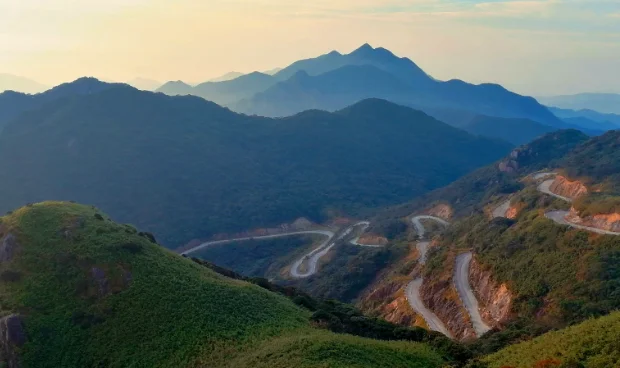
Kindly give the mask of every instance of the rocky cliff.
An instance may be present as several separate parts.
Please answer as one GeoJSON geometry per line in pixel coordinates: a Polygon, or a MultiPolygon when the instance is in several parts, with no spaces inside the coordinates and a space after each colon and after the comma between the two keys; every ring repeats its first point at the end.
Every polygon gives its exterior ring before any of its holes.
{"type": "Polygon", "coordinates": [[[450,220],[453,215],[453,211],[452,207],[446,204],[438,204],[426,211],[424,212],[431,216],[435,216],[441,218],[445,220],[450,220]]]}
{"type": "Polygon", "coordinates": [[[388,241],[388,239],[382,236],[377,235],[373,234],[364,234],[359,238],[357,242],[360,244],[365,245],[387,245],[388,241]]]}
{"type": "Polygon", "coordinates": [[[578,181],[571,181],[565,177],[558,175],[550,186],[550,190],[554,193],[567,198],[575,199],[579,197],[588,193],[588,189],[582,182],[578,181]]]}
{"type": "Polygon", "coordinates": [[[506,218],[511,219],[515,219],[517,216],[519,212],[519,208],[516,206],[510,206],[506,212],[505,215],[506,218]]]}
{"type": "Polygon", "coordinates": [[[18,359],[17,351],[26,341],[26,337],[22,318],[18,315],[13,314],[0,319],[0,367],[13,368],[18,368],[21,366],[18,359]]]}
{"type": "Polygon", "coordinates": [[[410,306],[404,293],[404,286],[408,283],[408,278],[394,279],[386,283],[381,283],[371,291],[358,303],[358,307],[368,314],[379,316],[390,322],[405,326],[423,326],[423,320],[419,318],[410,306]]]}
{"type": "Polygon", "coordinates": [[[430,278],[426,278],[421,290],[422,299],[426,307],[435,313],[444,323],[446,327],[456,339],[461,340],[472,339],[476,337],[467,312],[463,306],[456,290],[453,285],[452,279],[450,278],[437,281],[430,278]]]}
{"type": "Polygon", "coordinates": [[[596,228],[604,230],[616,232],[620,232],[620,213],[604,214],[592,215],[594,216],[581,217],[577,210],[573,207],[570,211],[568,215],[566,216],[566,220],[575,224],[596,228]]]}
{"type": "Polygon", "coordinates": [[[498,327],[509,319],[513,298],[511,293],[505,284],[499,284],[493,280],[491,272],[484,270],[474,257],[471,263],[469,275],[470,283],[479,302],[481,315],[487,324],[492,327],[498,327]]]}

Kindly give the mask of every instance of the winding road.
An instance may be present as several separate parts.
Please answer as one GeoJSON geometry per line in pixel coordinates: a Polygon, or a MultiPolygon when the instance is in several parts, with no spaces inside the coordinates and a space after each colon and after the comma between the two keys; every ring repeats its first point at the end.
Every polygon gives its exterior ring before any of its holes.
{"type": "MultiPolygon", "coordinates": [[[[420,314],[430,329],[441,333],[451,338],[452,336],[443,323],[437,316],[424,305],[420,293],[420,289],[423,283],[423,278],[419,277],[408,284],[405,291],[406,298],[413,310],[420,314]]],[[[438,217],[422,215],[413,217],[411,221],[417,232],[421,240],[415,245],[419,253],[419,262],[421,265],[425,264],[429,241],[423,240],[426,230],[420,220],[425,219],[433,220],[443,225],[449,225],[448,222],[438,217]]]]}
{"type": "MultiPolygon", "coordinates": [[[[592,227],[590,227],[573,223],[566,220],[566,216],[570,213],[567,211],[557,210],[545,213],[545,217],[559,224],[569,226],[578,229],[596,233],[606,235],[614,235],[618,236],[620,233],[592,227]]],[[[543,182],[538,186],[538,190],[543,193],[550,195],[563,200],[567,202],[572,202],[572,199],[562,196],[556,194],[551,191],[550,187],[553,182],[553,179],[550,179],[543,182]]],[[[555,175],[555,173],[542,173],[536,175],[546,174],[547,176],[551,175],[555,175]]]]}
{"type": "Polygon", "coordinates": [[[370,225],[370,222],[366,221],[362,221],[353,225],[346,230],[339,238],[340,239],[349,234],[355,227],[359,226],[363,226],[362,230],[360,232],[360,236],[355,237],[354,239],[350,240],[350,244],[357,245],[357,246],[366,247],[377,248],[384,247],[384,245],[378,244],[363,244],[359,243],[359,239],[370,225]]]}
{"type": "Polygon", "coordinates": [[[181,255],[188,255],[213,245],[225,244],[235,242],[240,242],[244,241],[268,239],[307,234],[315,234],[324,236],[328,238],[316,248],[311,251],[295,262],[291,268],[291,276],[295,278],[306,278],[316,273],[318,261],[336,244],[334,243],[329,244],[335,234],[333,231],[325,230],[309,230],[307,231],[301,231],[270,235],[238,238],[206,242],[181,253],[181,255]],[[304,261],[308,261],[308,268],[306,272],[300,272],[299,269],[304,261]]]}
{"type": "Polygon", "coordinates": [[[452,336],[443,323],[433,312],[427,309],[420,297],[420,289],[423,282],[423,278],[417,278],[409,283],[406,288],[406,296],[410,305],[415,311],[421,315],[430,329],[441,333],[451,338],[452,336]]]}
{"type": "Polygon", "coordinates": [[[413,224],[420,239],[424,238],[424,236],[426,232],[425,228],[421,222],[420,220],[428,219],[429,220],[433,220],[445,226],[449,226],[448,222],[438,217],[426,215],[419,215],[421,216],[416,216],[411,219],[412,224],[413,224]]]}
{"type": "Polygon", "coordinates": [[[607,235],[616,235],[616,236],[620,235],[620,232],[615,232],[597,228],[590,227],[573,223],[566,220],[566,216],[570,213],[567,211],[563,211],[559,210],[557,211],[552,211],[545,213],[545,217],[552,220],[557,223],[561,225],[565,225],[582,230],[588,231],[600,234],[607,235]]]}
{"type": "Polygon", "coordinates": [[[572,202],[572,199],[570,198],[559,195],[551,191],[550,188],[553,183],[555,179],[550,179],[544,181],[538,185],[537,189],[541,192],[552,196],[568,202],[572,202]]]}
{"type": "Polygon", "coordinates": [[[457,256],[454,273],[454,283],[461,300],[469,314],[471,323],[478,338],[491,329],[483,320],[480,314],[478,302],[469,283],[469,269],[473,255],[470,251],[457,256]]]}
{"type": "Polygon", "coordinates": [[[330,240],[334,235],[333,231],[326,230],[309,230],[307,231],[301,231],[276,234],[260,236],[246,237],[236,238],[223,240],[211,241],[203,243],[197,246],[182,252],[181,255],[187,255],[198,251],[213,245],[224,244],[235,242],[239,242],[252,240],[256,240],[276,238],[283,237],[308,234],[315,234],[327,236],[330,240]]]}

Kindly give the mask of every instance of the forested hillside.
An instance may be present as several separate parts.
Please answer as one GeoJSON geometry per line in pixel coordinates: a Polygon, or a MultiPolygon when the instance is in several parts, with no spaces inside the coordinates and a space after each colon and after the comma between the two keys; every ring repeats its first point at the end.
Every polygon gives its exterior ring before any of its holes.
{"type": "Polygon", "coordinates": [[[442,203],[450,205],[454,210],[457,217],[467,215],[486,206],[493,197],[513,193],[523,187],[520,179],[531,172],[558,165],[560,160],[564,160],[566,155],[582,143],[588,141],[588,136],[576,130],[563,130],[551,133],[513,150],[510,154],[500,161],[473,171],[443,188],[440,188],[410,202],[380,211],[376,218],[376,225],[383,224],[387,226],[392,220],[401,218],[430,207],[434,204],[442,203]]]}
{"type": "Polygon", "coordinates": [[[288,222],[303,216],[320,223],[331,213],[357,213],[364,209],[402,202],[447,184],[465,174],[504,155],[511,147],[506,143],[476,137],[440,122],[420,112],[379,100],[369,100],[335,113],[309,111],[283,119],[271,119],[241,115],[196,97],[173,97],[136,90],[127,86],[113,86],[100,92],[53,101],[40,108],[26,112],[6,128],[0,138],[0,191],[11,194],[0,198],[0,210],[7,211],[24,204],[49,199],[70,200],[97,205],[123,221],[133,223],[153,233],[167,246],[175,247],[195,238],[205,238],[217,233],[238,231],[288,222]]]}

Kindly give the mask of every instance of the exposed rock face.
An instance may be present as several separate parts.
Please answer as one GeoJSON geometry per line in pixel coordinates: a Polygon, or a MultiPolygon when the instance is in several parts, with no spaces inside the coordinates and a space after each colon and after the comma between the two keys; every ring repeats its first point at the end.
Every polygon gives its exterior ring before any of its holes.
{"type": "Polygon", "coordinates": [[[519,163],[519,159],[524,156],[532,154],[531,149],[524,147],[520,147],[513,150],[507,158],[499,163],[498,167],[500,171],[508,173],[514,173],[520,168],[519,163]]]}
{"type": "Polygon", "coordinates": [[[445,204],[439,204],[427,211],[428,215],[435,216],[441,218],[445,220],[449,220],[452,216],[453,214],[453,210],[449,205],[445,204]]]}
{"type": "Polygon", "coordinates": [[[22,317],[15,314],[0,319],[0,363],[2,363],[8,368],[19,368],[20,366],[16,349],[24,345],[26,341],[26,336],[22,317]]]}
{"type": "Polygon", "coordinates": [[[474,257],[471,263],[469,277],[471,286],[479,302],[481,316],[488,325],[492,327],[496,327],[500,325],[509,318],[512,305],[512,295],[505,284],[499,284],[492,279],[491,273],[482,269],[474,257]]]}
{"type": "Polygon", "coordinates": [[[582,183],[578,181],[569,181],[566,177],[562,176],[557,176],[552,184],[551,183],[550,189],[552,192],[561,196],[573,199],[588,193],[587,187],[582,183]]]}
{"type": "Polygon", "coordinates": [[[589,216],[582,218],[579,214],[575,208],[571,208],[570,213],[566,216],[566,220],[572,223],[576,224],[600,229],[615,232],[620,232],[620,213],[604,214],[589,216]]]}
{"type": "Polygon", "coordinates": [[[515,219],[517,216],[519,211],[517,207],[513,206],[509,207],[505,214],[505,217],[509,219],[515,219]]]}
{"type": "Polygon", "coordinates": [[[451,280],[446,280],[430,283],[426,279],[421,289],[421,296],[426,307],[434,312],[444,323],[446,327],[456,339],[461,340],[471,339],[477,337],[472,327],[467,312],[461,304],[457,292],[454,288],[451,280]]]}
{"type": "Polygon", "coordinates": [[[518,169],[518,162],[515,160],[505,160],[501,162],[500,162],[498,166],[499,170],[502,172],[513,173],[517,171],[518,169]]]}
{"type": "Polygon", "coordinates": [[[94,266],[91,270],[91,274],[98,286],[98,291],[100,296],[105,296],[109,291],[109,282],[107,278],[106,277],[105,273],[102,269],[95,267],[94,266]]]}
{"type": "Polygon", "coordinates": [[[0,263],[10,261],[13,257],[15,252],[19,246],[14,235],[8,232],[0,241],[0,263]]]}
{"type": "Polygon", "coordinates": [[[364,234],[359,238],[357,242],[360,244],[365,245],[385,245],[388,243],[388,239],[382,236],[377,235],[373,234],[364,234]]]}
{"type": "Polygon", "coordinates": [[[416,321],[416,314],[411,308],[402,290],[403,282],[395,281],[383,284],[370,292],[358,305],[361,309],[370,314],[377,315],[386,320],[393,323],[406,326],[414,326],[416,321]]]}

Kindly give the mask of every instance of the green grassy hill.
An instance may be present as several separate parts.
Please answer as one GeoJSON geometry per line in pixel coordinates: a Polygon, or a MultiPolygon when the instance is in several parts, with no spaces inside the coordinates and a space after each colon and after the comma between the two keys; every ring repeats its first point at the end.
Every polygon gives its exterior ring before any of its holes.
{"type": "Polygon", "coordinates": [[[548,333],[533,340],[508,347],[481,360],[491,368],[511,367],[516,368],[549,367],[582,368],[611,368],[620,366],[620,311],[598,319],[590,320],[563,330],[548,333]],[[542,365],[545,361],[550,365],[542,365]]]}
{"type": "Polygon", "coordinates": [[[285,297],[246,282],[224,277],[197,263],[174,254],[155,244],[150,234],[139,232],[131,226],[116,224],[93,207],[57,202],[47,202],[22,208],[2,218],[0,228],[0,317],[17,314],[22,318],[26,341],[18,348],[0,338],[0,359],[8,359],[7,351],[17,353],[23,367],[270,367],[441,367],[444,359],[427,345],[409,342],[387,342],[337,334],[311,326],[310,311],[298,306],[285,297]]]}

